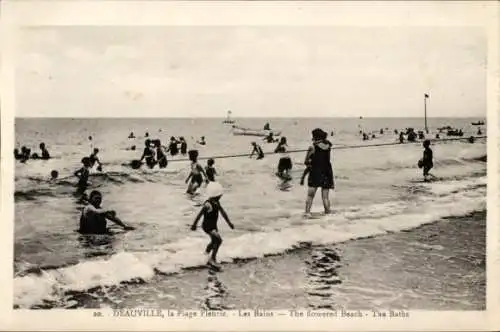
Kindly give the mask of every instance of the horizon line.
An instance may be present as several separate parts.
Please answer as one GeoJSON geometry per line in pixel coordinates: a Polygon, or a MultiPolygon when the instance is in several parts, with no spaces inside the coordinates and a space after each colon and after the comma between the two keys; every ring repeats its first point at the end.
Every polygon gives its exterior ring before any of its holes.
{"type": "MultiPolygon", "coordinates": [[[[44,116],[46,117],[38,116],[14,116],[15,119],[198,119],[225,119],[228,117],[214,116],[154,116],[132,117],[102,116],[104,117],[80,116],[44,116]]],[[[334,118],[341,119],[363,119],[367,118],[392,119],[399,119],[403,118],[410,119],[424,119],[424,117],[410,116],[403,116],[399,117],[391,116],[360,116],[362,117],[354,116],[293,116],[289,117],[277,116],[241,116],[239,117],[231,117],[232,120],[241,119],[316,119],[314,118],[321,119],[334,118]]],[[[489,117],[486,115],[481,116],[428,116],[427,119],[442,119],[446,118],[455,119],[464,119],[485,118],[489,117]]]]}

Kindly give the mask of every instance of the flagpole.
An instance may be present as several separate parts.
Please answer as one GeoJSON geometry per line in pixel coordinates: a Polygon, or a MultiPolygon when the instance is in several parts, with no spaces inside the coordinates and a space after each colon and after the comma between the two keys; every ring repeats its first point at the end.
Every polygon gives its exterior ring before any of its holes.
{"type": "Polygon", "coordinates": [[[424,94],[424,109],[425,125],[425,129],[426,133],[429,133],[428,129],[427,120],[427,102],[426,104],[428,96],[427,94],[424,94]]]}

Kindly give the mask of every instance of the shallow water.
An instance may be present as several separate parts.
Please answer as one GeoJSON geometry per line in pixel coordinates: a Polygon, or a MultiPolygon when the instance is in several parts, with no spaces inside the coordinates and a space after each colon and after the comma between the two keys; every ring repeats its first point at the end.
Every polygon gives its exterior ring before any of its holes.
{"type": "MultiPolygon", "coordinates": [[[[65,294],[101,286],[115,286],[124,281],[139,280],[148,281],[162,273],[178,272],[182,268],[204,264],[202,252],[208,239],[201,231],[191,232],[189,228],[199,208],[196,203],[186,197],[184,180],[188,172],[188,162],[172,160],[166,170],[133,170],[123,164],[140,157],[143,138],[126,139],[131,130],[139,137],[145,132],[165,143],[171,135],[186,137],[191,148],[195,137],[206,136],[207,146],[197,146],[202,157],[250,152],[250,142],[258,138],[231,135],[229,127],[222,124],[220,119],[16,119],[16,141],[35,150],[40,141],[44,141],[55,158],[49,161],[30,161],[25,164],[16,163],[15,224],[15,305],[29,307],[51,299],[54,306],[66,306],[65,294]],[[98,188],[104,195],[103,206],[116,210],[122,219],[138,227],[136,231],[109,237],[81,238],[74,231],[78,226],[79,206],[73,196],[75,179],[71,175],[79,166],[80,159],[89,153],[92,147],[99,147],[105,173],[91,176],[92,188],[98,188]],[[47,179],[52,169],[57,169],[62,180],[52,184],[47,179]],[[137,145],[139,151],[126,151],[133,144],[137,145]]],[[[221,219],[220,227],[225,243],[219,255],[222,261],[281,253],[302,243],[327,244],[408,229],[449,216],[460,216],[485,207],[486,183],[486,163],[475,159],[486,154],[484,140],[472,144],[463,141],[433,144],[435,168],[432,173],[441,180],[430,183],[421,183],[421,171],[414,166],[423,152],[419,144],[339,150],[332,152],[337,189],[331,196],[335,215],[304,221],[302,214],[306,188],[298,185],[304,153],[294,153],[294,184],[289,192],[280,191],[274,173],[279,156],[271,155],[260,161],[247,158],[216,159],[219,180],[226,190],[221,202],[237,228],[232,232],[221,219]]],[[[306,149],[310,140],[310,130],[318,126],[336,134],[331,138],[335,145],[372,144],[398,141],[392,130],[420,126],[421,119],[277,119],[271,121],[271,127],[283,130],[291,149],[306,149]],[[362,142],[358,133],[360,127],[367,130],[390,129],[369,142],[362,142]]],[[[462,127],[468,137],[477,129],[470,125],[471,119],[432,119],[433,128],[448,125],[462,127]]],[[[241,125],[258,128],[264,124],[264,119],[238,119],[241,125]]],[[[313,210],[322,211],[321,200],[317,196],[313,210]]],[[[262,143],[264,151],[272,151],[275,145],[262,143]]]]}

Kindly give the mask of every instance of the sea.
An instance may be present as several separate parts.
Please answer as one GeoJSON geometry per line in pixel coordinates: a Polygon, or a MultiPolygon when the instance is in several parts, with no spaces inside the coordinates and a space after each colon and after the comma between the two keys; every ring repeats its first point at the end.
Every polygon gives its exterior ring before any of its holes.
{"type": "MultiPolygon", "coordinates": [[[[373,264],[383,256],[388,267],[409,266],[419,273],[420,286],[432,293],[432,298],[450,296],[464,298],[474,292],[474,287],[484,279],[485,236],[474,227],[461,232],[453,231],[468,215],[486,211],[486,139],[480,138],[471,143],[465,138],[477,135],[478,127],[470,123],[486,118],[428,118],[429,138],[434,139],[439,127],[449,126],[464,130],[463,140],[448,140],[445,132],[432,142],[434,157],[433,182],[423,182],[422,171],[416,166],[424,151],[421,142],[400,144],[396,132],[410,127],[421,131],[424,124],[422,118],[234,118],[238,126],[261,129],[267,121],[287,138],[293,165],[291,186],[284,190],[275,174],[279,156],[272,153],[277,143],[266,143],[261,137],[233,136],[231,126],[218,118],[15,118],[15,148],[25,146],[38,153],[38,144],[44,141],[52,157],[51,161],[29,160],[25,163],[15,162],[14,308],[57,308],[122,307],[139,304],[153,306],[157,304],[203,306],[195,290],[203,288],[193,276],[203,270],[206,259],[204,250],[209,238],[200,230],[194,232],[189,229],[205,197],[203,186],[195,198],[185,195],[189,164],[186,156],[169,157],[169,163],[166,169],[131,169],[130,162],[141,157],[146,133],[152,139],[160,139],[166,146],[171,136],[186,138],[188,149],[198,149],[202,166],[208,158],[214,158],[217,178],[225,190],[221,202],[235,226],[233,231],[220,218],[218,226],[224,241],[218,255],[224,270],[217,275],[223,280],[225,274],[239,277],[237,296],[232,308],[242,306],[279,307],[280,303],[255,300],[266,288],[244,283],[248,273],[241,264],[248,261],[276,257],[266,269],[273,272],[273,282],[278,288],[288,269],[278,261],[288,262],[287,257],[299,257],[296,250],[352,243],[361,248],[349,257],[351,267],[362,261],[365,268],[356,270],[349,275],[350,280],[370,276],[369,259],[359,260],[361,254],[375,257],[373,264]],[[98,148],[103,171],[92,171],[89,190],[100,190],[103,195],[103,207],[114,210],[125,223],[135,226],[137,230],[99,236],[83,236],[76,232],[82,205],[75,193],[77,180],[73,174],[81,165],[81,158],[90,155],[93,148],[98,148]],[[336,188],[330,195],[334,214],[325,216],[319,191],[313,205],[314,219],[303,218],[307,186],[299,185],[306,150],[311,145],[311,131],[319,127],[329,133],[329,139],[334,145],[332,156],[336,188]],[[458,270],[453,259],[459,252],[447,249],[446,260],[438,266],[428,263],[435,257],[443,257],[444,243],[466,243],[480,249],[471,260],[478,261],[480,268],[458,270]],[[439,228],[431,245],[410,231],[434,223],[456,225],[439,228]],[[463,285],[455,289],[436,288],[436,279],[457,277],[471,280],[470,288],[463,285]],[[266,154],[264,159],[249,158],[252,140],[258,142],[266,154]],[[178,295],[173,296],[165,284],[175,279],[178,295]],[[376,135],[364,142],[359,130],[376,135]],[[52,169],[60,172],[57,181],[49,180],[52,169]],[[195,143],[201,136],[205,136],[206,146],[195,143]],[[408,246],[428,249],[411,251],[408,246]],[[250,292],[241,292],[246,287],[252,287],[250,292]],[[366,245],[358,240],[371,239],[366,245]],[[388,242],[387,235],[397,235],[388,242]],[[127,138],[132,131],[136,138],[127,138]]],[[[353,299],[363,294],[363,302],[377,307],[381,284],[371,284],[349,288],[342,296],[353,299]]],[[[398,294],[410,286],[403,281],[386,287],[384,293],[402,307],[412,308],[411,302],[398,301],[398,294]]],[[[305,293],[309,286],[307,281],[288,286],[287,294],[305,293]]],[[[391,277],[382,275],[389,269],[379,269],[379,279],[391,285],[391,277]]],[[[484,295],[471,295],[478,300],[476,308],[484,306],[484,295]]],[[[424,291],[419,303],[425,308],[427,298],[424,291]]],[[[488,135],[483,124],[482,135],[488,135]]]]}

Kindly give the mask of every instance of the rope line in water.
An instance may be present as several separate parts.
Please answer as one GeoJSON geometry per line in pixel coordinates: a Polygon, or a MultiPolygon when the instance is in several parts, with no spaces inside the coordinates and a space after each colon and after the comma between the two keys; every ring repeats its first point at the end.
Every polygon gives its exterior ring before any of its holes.
{"type": "MultiPolygon", "coordinates": [[[[346,145],[342,146],[332,147],[332,150],[352,149],[357,148],[379,147],[386,146],[390,146],[408,144],[420,144],[423,142],[419,141],[417,142],[410,142],[402,143],[398,142],[386,143],[371,144],[351,145],[346,145]]],[[[206,157],[198,157],[198,160],[215,159],[237,158],[240,157],[249,157],[249,152],[244,154],[240,154],[226,155],[206,157]]],[[[452,138],[444,139],[428,139],[432,142],[442,142],[451,141],[468,140],[472,137],[475,139],[487,138],[487,136],[471,136],[469,137],[452,138]]],[[[307,152],[309,149],[298,149],[296,150],[290,150],[286,153],[292,153],[307,152]]],[[[170,162],[174,162],[191,161],[187,158],[183,158],[181,159],[173,159],[167,161],[170,162]]],[[[280,154],[273,152],[269,152],[266,154],[280,154]]]]}

